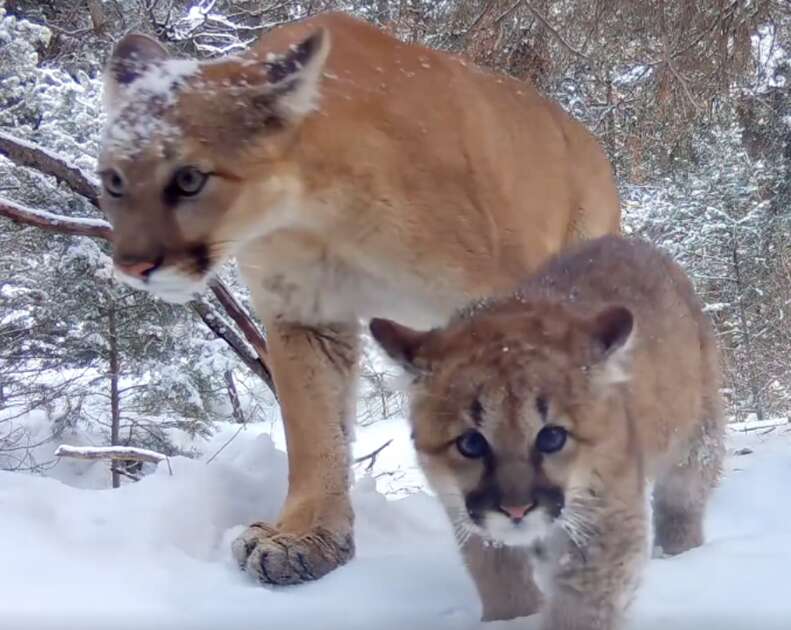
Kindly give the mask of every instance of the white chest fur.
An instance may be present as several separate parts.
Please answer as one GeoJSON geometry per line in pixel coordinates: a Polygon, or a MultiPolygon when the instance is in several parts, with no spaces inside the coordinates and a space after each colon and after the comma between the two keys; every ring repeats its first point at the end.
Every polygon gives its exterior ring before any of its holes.
{"type": "Polygon", "coordinates": [[[280,234],[276,237],[250,245],[239,257],[240,270],[251,291],[257,311],[261,314],[276,315],[311,325],[377,317],[386,317],[417,328],[427,328],[444,323],[451,314],[467,300],[462,291],[449,296],[447,291],[438,292],[416,274],[410,274],[408,269],[398,267],[370,270],[353,261],[345,260],[329,251],[326,247],[301,235],[280,234]]]}

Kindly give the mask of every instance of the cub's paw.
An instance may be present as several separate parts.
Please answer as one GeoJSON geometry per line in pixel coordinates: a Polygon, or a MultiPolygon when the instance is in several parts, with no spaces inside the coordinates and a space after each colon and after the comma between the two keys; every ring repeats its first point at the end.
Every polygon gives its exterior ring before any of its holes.
{"type": "Polygon", "coordinates": [[[290,534],[263,523],[254,523],[232,543],[232,552],[240,567],[263,584],[278,585],[293,585],[320,578],[336,568],[348,562],[354,555],[354,543],[352,533],[336,533],[324,528],[317,528],[301,535],[290,534]]]}

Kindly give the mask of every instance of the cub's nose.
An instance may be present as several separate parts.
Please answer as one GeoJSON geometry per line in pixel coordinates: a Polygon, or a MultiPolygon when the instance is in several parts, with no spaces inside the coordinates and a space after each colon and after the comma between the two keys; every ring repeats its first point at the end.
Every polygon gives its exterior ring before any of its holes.
{"type": "Polygon", "coordinates": [[[149,261],[120,260],[115,263],[116,268],[123,272],[124,274],[143,280],[147,278],[155,270],[160,266],[161,260],[149,261]]]}
{"type": "Polygon", "coordinates": [[[529,512],[534,507],[534,503],[531,504],[514,506],[500,506],[499,509],[515,523],[520,522],[529,512]]]}

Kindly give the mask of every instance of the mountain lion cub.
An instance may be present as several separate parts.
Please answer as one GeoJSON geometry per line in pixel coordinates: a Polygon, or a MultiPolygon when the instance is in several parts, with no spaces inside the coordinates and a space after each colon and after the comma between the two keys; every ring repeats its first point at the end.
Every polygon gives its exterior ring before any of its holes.
{"type": "Polygon", "coordinates": [[[484,618],[503,618],[535,612],[543,595],[546,601],[543,623],[545,630],[615,629],[633,594],[650,548],[645,486],[652,481],[655,542],[666,554],[676,554],[702,544],[704,506],[719,476],[723,452],[723,422],[719,394],[719,361],[713,331],[682,268],[650,245],[610,236],[584,243],[550,260],[509,298],[484,301],[462,311],[444,328],[421,333],[387,320],[372,320],[371,331],[385,351],[414,375],[410,404],[414,441],[422,467],[455,526],[468,565],[484,602],[484,618]],[[484,554],[483,540],[501,547],[494,556],[484,554]],[[539,593],[530,576],[532,564],[541,587],[539,593]]]}

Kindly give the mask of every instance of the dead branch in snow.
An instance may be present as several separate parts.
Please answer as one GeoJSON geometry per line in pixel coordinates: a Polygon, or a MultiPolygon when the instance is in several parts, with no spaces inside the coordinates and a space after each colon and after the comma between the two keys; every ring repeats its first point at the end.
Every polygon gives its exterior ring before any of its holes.
{"type": "Polygon", "coordinates": [[[168,456],[152,450],[134,447],[122,446],[96,447],[77,447],[65,445],[59,445],[55,452],[55,457],[68,457],[87,460],[138,461],[158,464],[163,461],[167,463],[169,472],[172,476],[173,473],[168,456]]]}

